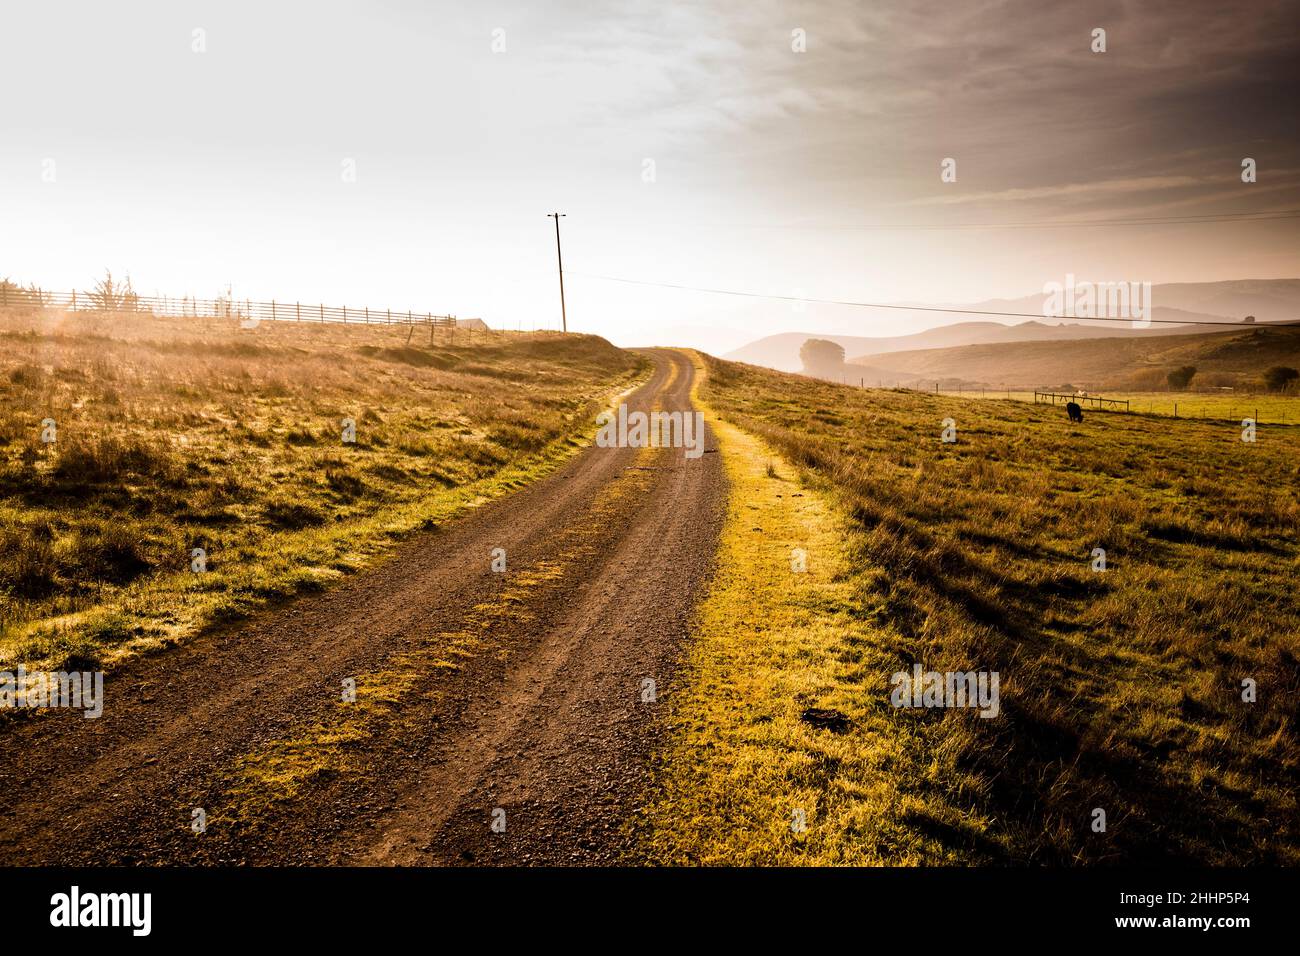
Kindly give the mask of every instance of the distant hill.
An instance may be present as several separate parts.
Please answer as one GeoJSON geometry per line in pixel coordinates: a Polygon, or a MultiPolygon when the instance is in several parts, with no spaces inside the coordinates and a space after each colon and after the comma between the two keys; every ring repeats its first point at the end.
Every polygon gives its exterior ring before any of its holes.
{"type": "MultiPolygon", "coordinates": [[[[799,349],[807,338],[824,338],[841,344],[849,356],[864,356],[923,349],[941,349],[968,345],[1007,342],[1059,341],[1101,338],[1140,338],[1192,334],[1195,329],[1165,323],[1148,329],[1132,329],[1121,323],[1042,319],[1016,323],[1009,317],[1005,321],[989,320],[958,322],[906,336],[876,337],[794,332],[766,336],[722,356],[729,359],[787,371],[800,371],[799,349]]],[[[1153,317],[1163,322],[1234,321],[1254,314],[1258,323],[1300,321],[1300,279],[1270,279],[1266,280],[1233,280],[1220,282],[1159,284],[1152,287],[1153,317]]],[[[993,299],[959,308],[1040,315],[1045,297],[1039,294],[1013,299],[993,299]]],[[[916,319],[935,318],[937,314],[915,312],[916,319]]],[[[1206,334],[1215,331],[1215,327],[1205,327],[1206,334]]]]}
{"type": "Polygon", "coordinates": [[[1282,365],[1300,368],[1300,324],[1182,335],[1109,337],[1075,341],[1067,347],[1051,341],[980,344],[948,348],[872,354],[850,359],[846,366],[845,379],[862,378],[869,384],[877,383],[931,386],[937,381],[945,387],[958,385],[1055,388],[1065,384],[1087,389],[1164,387],[1166,372],[1184,364],[1198,367],[1195,384],[1233,386],[1253,383],[1269,366],[1282,365]]]}
{"type": "MultiPolygon", "coordinates": [[[[1152,287],[1152,300],[1155,310],[1168,309],[1232,319],[1240,319],[1253,314],[1259,323],[1300,321],[1300,279],[1268,279],[1263,280],[1232,280],[1204,283],[1178,283],[1158,284],[1152,287]]],[[[1045,296],[1037,294],[1014,299],[993,299],[971,305],[972,309],[1041,313],[1045,296]]]]}
{"type": "MultiPolygon", "coordinates": [[[[782,333],[765,337],[722,356],[728,359],[790,372],[802,371],[798,350],[810,338],[826,339],[840,344],[849,356],[1005,342],[1030,341],[1063,341],[1094,338],[1167,336],[1188,333],[1188,327],[1164,324],[1147,329],[1132,329],[1122,324],[1108,322],[1087,324],[1078,320],[1057,322],[1032,320],[1013,325],[994,321],[962,322],[896,337],[868,337],[828,334],[798,333],[782,333]]],[[[1163,321],[1223,320],[1223,317],[1156,308],[1152,316],[1163,321]]]]}

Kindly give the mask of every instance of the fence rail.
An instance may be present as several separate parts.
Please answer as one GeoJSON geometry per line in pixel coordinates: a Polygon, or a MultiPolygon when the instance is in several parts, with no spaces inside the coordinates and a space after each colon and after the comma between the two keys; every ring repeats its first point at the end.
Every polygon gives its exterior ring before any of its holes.
{"type": "Polygon", "coordinates": [[[1033,394],[1035,403],[1063,404],[1073,402],[1100,410],[1111,408],[1127,412],[1131,409],[1129,400],[1115,399],[1098,396],[1070,394],[1040,391],[1035,390],[1033,394]]]}
{"type": "Polygon", "coordinates": [[[456,327],[457,317],[410,310],[374,309],[366,307],[328,306],[322,303],[285,302],[276,300],[262,301],[248,299],[147,296],[130,293],[89,293],[85,292],[55,293],[34,289],[22,289],[0,283],[0,307],[56,308],[76,312],[137,312],[156,316],[230,318],[253,322],[268,321],[334,322],[369,324],[393,324],[456,327]]]}

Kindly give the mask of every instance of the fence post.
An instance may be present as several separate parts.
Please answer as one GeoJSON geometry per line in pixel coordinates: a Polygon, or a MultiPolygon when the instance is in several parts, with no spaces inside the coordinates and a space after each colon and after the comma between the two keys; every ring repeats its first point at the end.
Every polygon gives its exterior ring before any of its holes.
{"type": "Polygon", "coordinates": [[[300,303],[296,302],[295,305],[295,309],[296,321],[301,321],[300,308],[300,303]]]}
{"type": "Polygon", "coordinates": [[[322,323],[326,320],[324,318],[323,307],[323,303],[319,303],[319,308],[320,320],[322,323]]]}
{"type": "Polygon", "coordinates": [[[343,321],[345,325],[347,322],[347,317],[346,304],[342,307],[343,309],[343,321]]]}

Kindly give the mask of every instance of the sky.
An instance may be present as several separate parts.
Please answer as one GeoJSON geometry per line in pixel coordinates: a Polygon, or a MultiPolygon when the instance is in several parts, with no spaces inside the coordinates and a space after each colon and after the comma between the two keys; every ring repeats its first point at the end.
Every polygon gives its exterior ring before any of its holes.
{"type": "Polygon", "coordinates": [[[1069,273],[1097,281],[1167,282],[1300,276],[1300,219],[1079,226],[1074,223],[1300,210],[1300,0],[1089,0],[675,3],[553,2],[66,2],[8,5],[0,114],[0,276],[57,289],[88,288],[107,267],[148,294],[273,298],[481,317],[495,328],[560,327],[554,224],[547,214],[560,211],[569,328],[603,335],[620,345],[681,344],[721,351],[779,330],[892,336],[936,324],[935,316],[668,289],[667,285],[866,302],[960,303],[1033,294],[1069,273]],[[1241,181],[1244,158],[1255,159],[1255,182],[1241,181]],[[955,181],[942,179],[944,159],[955,160],[955,181]]]}

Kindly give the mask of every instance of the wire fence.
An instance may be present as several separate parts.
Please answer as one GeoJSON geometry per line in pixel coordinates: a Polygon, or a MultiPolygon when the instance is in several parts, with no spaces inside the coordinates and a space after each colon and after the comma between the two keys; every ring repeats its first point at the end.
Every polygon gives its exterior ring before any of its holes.
{"type": "Polygon", "coordinates": [[[1026,388],[1018,386],[961,386],[939,387],[938,383],[928,384],[859,376],[853,381],[842,375],[841,383],[862,388],[892,389],[963,399],[1004,399],[1030,403],[1059,405],[1071,401],[1096,410],[1157,416],[1185,420],[1239,422],[1248,416],[1258,424],[1300,426],[1300,393],[1294,387],[1277,392],[1251,388],[1225,388],[1208,386],[1198,389],[1127,393],[1123,398],[1026,388]]]}
{"type": "Polygon", "coordinates": [[[1125,399],[1117,399],[1078,393],[1061,393],[1049,391],[1034,391],[1033,396],[1034,403],[1067,404],[1071,403],[1092,407],[1098,410],[1109,409],[1129,411],[1130,402],[1125,399]]]}
{"type": "Polygon", "coordinates": [[[17,307],[64,310],[74,312],[136,312],[162,317],[229,318],[251,323],[263,321],[331,322],[370,324],[428,325],[432,327],[456,327],[457,317],[411,310],[373,309],[366,307],[333,306],[295,301],[237,299],[229,297],[205,299],[188,296],[176,297],[139,295],[131,291],[55,293],[33,288],[23,289],[0,282],[0,308],[17,307]]]}

